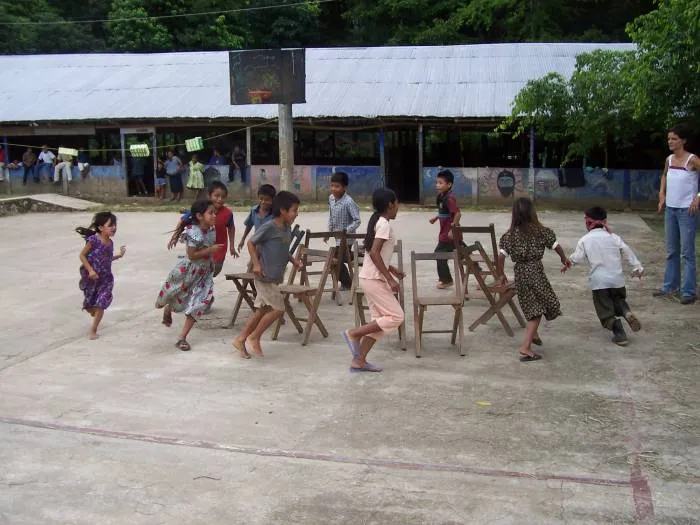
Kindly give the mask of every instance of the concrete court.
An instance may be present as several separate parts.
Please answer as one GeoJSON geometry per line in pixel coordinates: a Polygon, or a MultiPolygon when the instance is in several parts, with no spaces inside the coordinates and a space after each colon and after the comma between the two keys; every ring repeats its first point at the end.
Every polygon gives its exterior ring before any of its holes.
{"type": "MultiPolygon", "coordinates": [[[[660,283],[663,260],[662,242],[637,215],[612,215],[610,224],[634,247],[647,269],[645,281],[628,282],[630,301],[645,326],[624,349],[614,346],[595,318],[584,268],[560,277],[558,257],[546,253],[545,262],[565,315],[542,328],[544,360],[520,364],[516,353],[522,330],[510,339],[495,320],[465,336],[467,356],[461,358],[445,336],[426,336],[422,359],[415,359],[408,280],[409,350],[401,351],[393,334],[373,350],[372,361],[385,366],[383,374],[349,374],[349,354],[337,332],[352,322],[351,306],[337,306],[325,297],[321,316],[332,335],[325,341],[316,330],[308,347],[301,347],[291,325],[284,326],[279,342],[266,342],[266,359],[241,360],[230,349],[233,330],[223,328],[235,297],[230,283],[218,278],[215,312],[191,333],[192,352],[184,353],[173,348],[182,318],[168,331],[153,306],[156,293],[177,255],[164,247],[177,216],[170,213],[121,213],[115,243],[128,245],[126,258],[115,263],[115,303],[106,313],[99,341],[86,340],[89,318],[81,310],[81,294],[77,287],[80,241],[72,228],[89,223],[90,213],[14,215],[0,220],[0,309],[0,524],[397,524],[700,523],[700,444],[697,400],[699,373],[697,306],[683,307],[671,300],[653,300],[649,294],[660,283]]],[[[407,269],[410,250],[432,251],[437,232],[424,212],[403,212],[394,224],[404,246],[407,269]]],[[[540,219],[554,228],[568,253],[584,230],[581,213],[546,213],[540,219]]],[[[509,224],[509,213],[464,213],[463,224],[496,224],[499,236],[509,224]]],[[[301,213],[297,223],[315,230],[325,229],[325,213],[301,213]]],[[[484,301],[471,301],[464,309],[467,325],[485,309],[484,301]]],[[[429,288],[436,282],[433,265],[419,266],[420,283],[429,288]]],[[[447,322],[447,311],[436,308],[427,312],[430,325],[447,322]]],[[[245,261],[228,259],[226,271],[242,269],[245,261]]]]}

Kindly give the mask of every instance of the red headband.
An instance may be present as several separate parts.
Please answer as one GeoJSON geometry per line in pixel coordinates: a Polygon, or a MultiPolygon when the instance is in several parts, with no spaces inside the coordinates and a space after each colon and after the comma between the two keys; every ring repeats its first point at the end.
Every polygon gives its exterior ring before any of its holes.
{"type": "Polygon", "coordinates": [[[604,228],[608,233],[612,233],[610,229],[607,224],[607,219],[594,219],[586,215],[585,218],[587,230],[591,230],[595,228],[600,227],[604,228]]]}

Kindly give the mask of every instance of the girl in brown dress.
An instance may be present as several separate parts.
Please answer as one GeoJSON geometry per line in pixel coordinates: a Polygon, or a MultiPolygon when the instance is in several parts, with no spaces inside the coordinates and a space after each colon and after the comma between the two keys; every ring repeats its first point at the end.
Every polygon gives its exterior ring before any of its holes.
{"type": "Polygon", "coordinates": [[[498,274],[502,285],[506,284],[507,280],[504,273],[505,258],[509,256],[514,263],[515,284],[520,305],[527,321],[523,345],[519,348],[520,360],[525,362],[539,360],[542,356],[532,351],[531,344],[541,345],[542,342],[537,333],[542,316],[551,320],[561,315],[560,303],[546,276],[542,262],[545,248],[554,250],[560,256],[563,267],[568,268],[571,264],[556,239],[555,232],[539,223],[533,202],[527,198],[518,198],[513,205],[511,227],[501,238],[499,242],[498,274]]]}

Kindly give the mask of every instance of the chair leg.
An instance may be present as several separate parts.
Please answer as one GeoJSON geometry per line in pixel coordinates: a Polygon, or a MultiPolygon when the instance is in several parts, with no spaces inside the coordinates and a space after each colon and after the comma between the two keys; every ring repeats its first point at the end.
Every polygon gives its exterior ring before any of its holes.
{"type": "Polygon", "coordinates": [[[458,312],[459,317],[458,328],[459,346],[460,356],[465,356],[464,345],[464,336],[463,315],[463,311],[459,307],[458,312]]]}
{"type": "Polygon", "coordinates": [[[523,316],[518,307],[515,303],[513,298],[511,297],[508,302],[511,309],[513,313],[521,327],[526,327],[526,321],[525,321],[523,316]]]}
{"type": "Polygon", "coordinates": [[[415,352],[416,358],[421,357],[421,337],[420,328],[418,322],[418,306],[414,304],[413,313],[414,336],[415,352]]]}
{"type": "Polygon", "coordinates": [[[454,307],[455,312],[454,313],[453,324],[451,334],[451,344],[455,346],[456,340],[457,330],[459,318],[459,313],[457,312],[461,311],[461,307],[454,307]]]}
{"type": "Polygon", "coordinates": [[[354,294],[352,294],[351,297],[351,304],[353,305],[353,309],[355,321],[355,326],[356,328],[360,326],[361,324],[360,314],[361,306],[355,298],[354,300],[354,294]]]}
{"type": "Polygon", "coordinates": [[[308,295],[304,294],[302,300],[307,309],[308,313],[306,327],[305,325],[302,341],[302,345],[306,345],[310,337],[311,330],[314,324],[319,328],[323,336],[327,338],[329,334],[317,314],[318,306],[322,292],[317,292],[312,303],[308,295]]]}
{"type": "Polygon", "coordinates": [[[232,314],[228,327],[233,327],[237,318],[239,312],[242,305],[243,299],[242,295],[239,292],[232,314]]]}
{"type": "Polygon", "coordinates": [[[400,346],[403,351],[407,351],[406,323],[405,325],[405,322],[400,325],[398,329],[400,346]]]}
{"type": "MultiPolygon", "coordinates": [[[[272,341],[276,341],[278,337],[282,324],[282,320],[284,315],[276,320],[274,324],[274,328],[271,337],[272,341]]],[[[289,312],[289,310],[291,307],[289,304],[289,296],[285,294],[283,301],[284,301],[285,311],[289,312]]]]}

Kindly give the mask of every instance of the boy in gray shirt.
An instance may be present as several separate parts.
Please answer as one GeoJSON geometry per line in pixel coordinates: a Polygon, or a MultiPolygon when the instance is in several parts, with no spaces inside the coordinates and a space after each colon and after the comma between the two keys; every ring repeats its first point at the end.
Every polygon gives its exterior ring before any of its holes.
{"type": "Polygon", "coordinates": [[[254,276],[254,283],[256,291],[255,310],[238,336],[233,340],[232,345],[240,354],[242,358],[247,359],[251,357],[247,350],[248,345],[256,356],[263,357],[263,352],[260,343],[261,336],[275,321],[284,315],[285,306],[278,286],[282,283],[287,262],[291,262],[301,270],[301,264],[289,251],[292,237],[291,226],[297,217],[300,200],[296,195],[286,191],[280,191],[274,198],[272,204],[272,220],[260,226],[249,240],[248,245],[254,276]]]}

